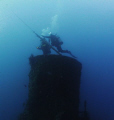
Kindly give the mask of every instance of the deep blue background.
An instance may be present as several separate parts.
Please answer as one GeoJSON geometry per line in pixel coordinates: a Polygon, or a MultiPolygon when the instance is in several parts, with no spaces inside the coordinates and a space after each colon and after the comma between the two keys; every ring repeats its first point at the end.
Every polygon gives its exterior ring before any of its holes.
{"type": "Polygon", "coordinates": [[[19,113],[24,110],[23,103],[26,102],[28,95],[28,87],[24,87],[24,85],[28,85],[29,80],[28,76],[30,69],[28,57],[32,54],[37,55],[42,54],[42,51],[37,50],[35,46],[39,46],[40,42],[39,40],[32,32],[19,18],[20,18],[28,25],[39,34],[48,34],[48,32],[56,33],[60,36],[64,43],[63,48],[68,49],[74,54],[83,65],[81,81],[80,96],[80,110],[84,110],[83,104],[84,100],[87,100],[87,109],[89,113],[92,120],[114,120],[114,6],[114,0],[29,0],[25,1],[21,0],[0,0],[0,120],[16,120],[19,113]]]}

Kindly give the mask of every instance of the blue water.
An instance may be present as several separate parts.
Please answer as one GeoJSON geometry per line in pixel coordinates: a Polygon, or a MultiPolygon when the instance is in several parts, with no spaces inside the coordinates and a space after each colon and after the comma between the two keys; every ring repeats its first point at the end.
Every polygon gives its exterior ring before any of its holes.
{"type": "Polygon", "coordinates": [[[87,103],[87,109],[90,115],[91,120],[114,120],[114,56],[114,1],[112,0],[56,0],[58,1],[50,0],[29,0],[25,1],[21,0],[0,0],[0,120],[16,120],[18,115],[23,112],[24,108],[23,103],[25,103],[27,99],[28,95],[28,87],[24,87],[28,84],[29,80],[28,76],[30,69],[29,61],[28,59],[31,54],[38,55],[42,54],[42,51],[37,50],[36,47],[39,46],[40,42],[39,40],[32,32],[19,18],[21,18],[30,28],[34,30],[39,34],[43,34],[47,35],[49,32],[56,33],[60,36],[64,43],[64,45],[62,45],[63,49],[67,49],[71,51],[83,65],[81,81],[80,96],[80,111],[84,110],[83,104],[86,99],[87,103]]]}

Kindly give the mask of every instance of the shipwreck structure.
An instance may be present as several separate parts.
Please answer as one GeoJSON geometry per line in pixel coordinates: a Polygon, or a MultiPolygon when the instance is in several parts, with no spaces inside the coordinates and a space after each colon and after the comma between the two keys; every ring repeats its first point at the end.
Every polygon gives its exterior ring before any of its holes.
{"type": "Polygon", "coordinates": [[[80,86],[80,82],[81,72],[82,66],[80,62],[75,59],[66,56],[56,55],[51,55],[45,56],[41,55],[39,56],[35,56],[31,55],[29,59],[31,67],[31,69],[29,75],[29,92],[28,99],[24,112],[20,115],[19,120],[79,120],[79,102],[80,86]]]}

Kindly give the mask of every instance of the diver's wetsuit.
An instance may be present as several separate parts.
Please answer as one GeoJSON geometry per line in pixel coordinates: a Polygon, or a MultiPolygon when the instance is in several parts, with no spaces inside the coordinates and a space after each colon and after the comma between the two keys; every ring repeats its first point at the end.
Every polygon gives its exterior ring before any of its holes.
{"type": "Polygon", "coordinates": [[[50,49],[48,45],[44,46],[41,47],[41,48],[43,52],[44,55],[47,55],[51,53],[50,49]]]}
{"type": "Polygon", "coordinates": [[[69,53],[71,51],[66,50],[62,50],[61,45],[57,45],[55,46],[59,52],[64,53],[69,53]]]}
{"type": "Polygon", "coordinates": [[[73,56],[71,52],[67,50],[62,50],[61,46],[63,43],[60,39],[60,38],[55,35],[51,34],[50,36],[42,36],[45,38],[49,38],[49,43],[51,40],[51,45],[56,47],[59,52],[64,53],[69,53],[72,57],[76,58],[77,57],[73,56]]]}
{"type": "Polygon", "coordinates": [[[66,50],[62,50],[61,46],[63,43],[60,39],[60,38],[55,35],[50,34],[52,35],[48,36],[44,36],[45,38],[49,38],[49,43],[51,40],[51,45],[56,47],[59,52],[64,53],[70,53],[70,51],[66,50]]]}
{"type": "Polygon", "coordinates": [[[37,48],[41,50],[42,50],[44,55],[49,55],[51,53],[50,48],[50,47],[46,41],[47,40],[43,40],[42,42],[41,40],[41,45],[37,48]]]}

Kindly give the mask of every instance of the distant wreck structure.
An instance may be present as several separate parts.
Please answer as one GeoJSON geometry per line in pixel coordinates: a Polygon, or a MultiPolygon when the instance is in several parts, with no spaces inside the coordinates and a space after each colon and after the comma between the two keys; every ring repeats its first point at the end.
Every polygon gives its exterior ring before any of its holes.
{"type": "Polygon", "coordinates": [[[29,59],[31,67],[31,69],[29,75],[29,92],[28,99],[24,112],[19,116],[19,120],[79,120],[79,104],[80,86],[80,82],[81,72],[82,66],[80,62],[75,59],[66,56],[58,55],[51,55],[45,56],[41,55],[39,56],[35,56],[31,55],[29,59]]]}

